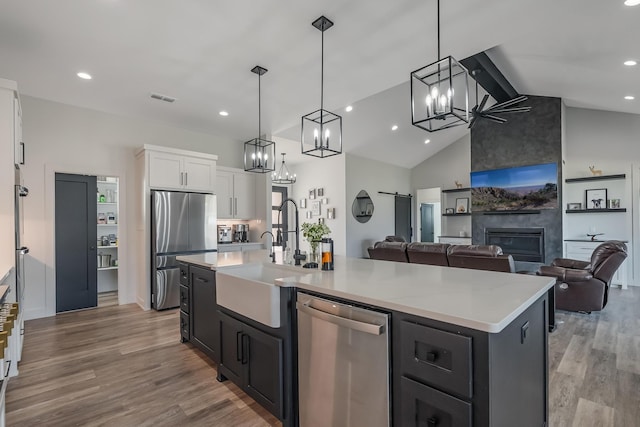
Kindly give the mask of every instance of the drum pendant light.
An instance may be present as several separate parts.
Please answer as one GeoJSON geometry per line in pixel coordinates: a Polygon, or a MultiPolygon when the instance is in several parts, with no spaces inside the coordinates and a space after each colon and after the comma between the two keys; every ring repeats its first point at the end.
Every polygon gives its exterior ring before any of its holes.
{"type": "Polygon", "coordinates": [[[410,75],[412,124],[430,132],[441,130],[464,124],[469,122],[468,91],[468,70],[451,56],[440,58],[440,0],[437,0],[437,38],[438,60],[426,66],[414,71],[410,75]]]}
{"type": "Polygon", "coordinates": [[[261,134],[261,88],[260,83],[261,76],[269,70],[257,65],[250,71],[258,75],[258,136],[244,143],[244,171],[260,173],[269,173],[275,171],[275,142],[264,139],[261,134]]]}
{"type": "Polygon", "coordinates": [[[321,52],[321,88],[320,109],[306,115],[302,116],[301,145],[301,152],[308,155],[323,158],[337,155],[342,153],[342,117],[324,109],[324,98],[323,94],[324,74],[324,32],[333,26],[333,22],[322,15],[311,24],[322,32],[321,52]]]}

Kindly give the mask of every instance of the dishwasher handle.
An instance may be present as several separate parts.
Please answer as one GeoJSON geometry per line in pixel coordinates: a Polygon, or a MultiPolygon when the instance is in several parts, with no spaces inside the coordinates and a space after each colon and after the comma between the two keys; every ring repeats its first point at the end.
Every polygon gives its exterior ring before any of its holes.
{"type": "Polygon", "coordinates": [[[299,301],[295,303],[297,310],[309,315],[340,326],[366,333],[374,335],[382,335],[384,332],[384,325],[380,325],[362,322],[346,318],[325,312],[310,306],[311,305],[300,303],[299,301]]]}

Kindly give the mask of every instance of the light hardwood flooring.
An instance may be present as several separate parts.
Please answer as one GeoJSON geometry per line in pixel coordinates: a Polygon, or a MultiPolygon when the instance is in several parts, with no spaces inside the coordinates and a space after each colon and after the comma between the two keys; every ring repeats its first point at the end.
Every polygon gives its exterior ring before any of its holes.
{"type": "Polygon", "coordinates": [[[118,305],[118,292],[116,291],[110,291],[108,292],[103,292],[98,294],[98,307],[105,307],[109,306],[118,305]]]}
{"type": "MultiPolygon", "coordinates": [[[[179,344],[178,311],[144,312],[134,305],[123,305],[62,314],[55,317],[26,322],[24,353],[19,376],[10,380],[7,397],[7,426],[100,426],[170,426],[183,425],[224,427],[229,426],[280,426],[279,422],[229,381],[220,384],[215,378],[215,366],[200,352],[188,344],[179,344]]],[[[550,426],[640,427],[640,287],[627,290],[611,289],[609,306],[601,313],[585,314],[558,312],[559,329],[549,336],[550,402],[550,426]]]]}

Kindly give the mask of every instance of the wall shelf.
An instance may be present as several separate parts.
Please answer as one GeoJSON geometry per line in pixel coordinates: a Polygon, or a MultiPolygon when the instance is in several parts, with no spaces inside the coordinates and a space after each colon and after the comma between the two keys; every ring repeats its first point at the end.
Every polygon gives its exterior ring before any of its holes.
{"type": "Polygon", "coordinates": [[[616,175],[611,175],[593,176],[589,177],[573,178],[565,179],[565,183],[570,183],[590,181],[611,180],[619,180],[626,179],[626,174],[614,174],[616,175]]]}
{"type": "Polygon", "coordinates": [[[97,205],[115,205],[118,203],[114,202],[97,202],[97,205]]]}
{"type": "Polygon", "coordinates": [[[459,188],[442,190],[442,193],[452,193],[469,191],[472,189],[468,187],[464,187],[466,188],[459,188]]]}
{"type": "Polygon", "coordinates": [[[579,209],[565,210],[566,213],[600,213],[625,212],[628,210],[625,208],[618,208],[614,209],[579,209]]]}
{"type": "Polygon", "coordinates": [[[522,215],[535,214],[539,214],[542,212],[539,210],[515,210],[513,211],[500,211],[482,212],[482,215],[522,215]]]}
{"type": "Polygon", "coordinates": [[[98,272],[99,271],[114,270],[117,270],[118,268],[118,266],[109,266],[111,267],[97,268],[98,272]]]}
{"type": "Polygon", "coordinates": [[[451,217],[456,216],[469,216],[472,214],[469,212],[465,213],[443,213],[442,216],[447,216],[451,217]]]}
{"type": "Polygon", "coordinates": [[[97,180],[96,183],[99,184],[103,184],[116,185],[117,183],[117,181],[107,181],[97,180]]]}
{"type": "Polygon", "coordinates": [[[107,249],[116,248],[119,246],[115,245],[104,246],[101,245],[96,247],[99,249],[107,249]]]}

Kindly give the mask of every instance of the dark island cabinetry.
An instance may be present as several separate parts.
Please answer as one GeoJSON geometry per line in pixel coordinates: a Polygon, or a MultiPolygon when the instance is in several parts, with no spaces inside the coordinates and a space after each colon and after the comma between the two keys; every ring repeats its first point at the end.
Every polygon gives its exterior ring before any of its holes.
{"type": "Polygon", "coordinates": [[[254,399],[278,418],[282,418],[283,412],[284,373],[283,368],[283,339],[263,332],[222,312],[218,312],[220,324],[220,362],[218,367],[219,379],[227,378],[242,388],[254,399]]]}
{"type": "Polygon", "coordinates": [[[219,333],[216,306],[215,273],[214,271],[192,265],[180,264],[180,314],[181,336],[183,342],[189,341],[214,361],[219,363],[219,333]]]}
{"type": "Polygon", "coordinates": [[[547,303],[545,295],[498,333],[488,333],[400,313],[393,314],[393,349],[394,371],[393,379],[394,425],[403,426],[413,425],[462,427],[517,426],[543,427],[548,423],[547,326],[547,303]]]}

